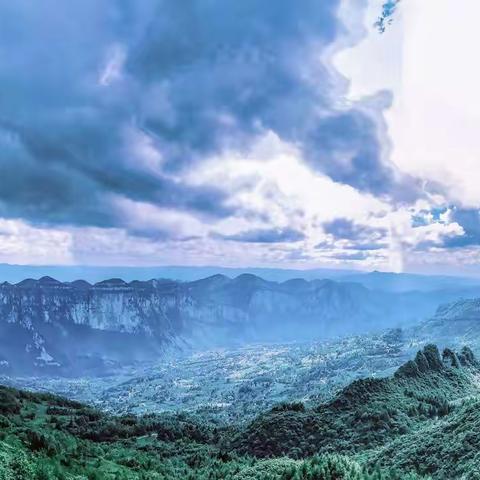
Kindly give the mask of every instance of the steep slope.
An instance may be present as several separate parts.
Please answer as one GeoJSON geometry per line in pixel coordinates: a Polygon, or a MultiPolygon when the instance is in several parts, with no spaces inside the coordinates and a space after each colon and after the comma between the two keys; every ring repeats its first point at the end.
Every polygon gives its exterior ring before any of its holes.
{"type": "Polygon", "coordinates": [[[70,371],[74,366],[79,372],[89,366],[103,366],[103,359],[130,361],[148,358],[159,353],[161,346],[175,338],[182,329],[182,320],[179,313],[187,299],[179,293],[177,284],[154,281],[129,285],[120,280],[105,281],[92,286],[83,281],[66,285],[44,276],[40,281],[26,280],[16,285],[3,284],[0,288],[0,353],[8,363],[3,366],[15,370],[70,371]]]}

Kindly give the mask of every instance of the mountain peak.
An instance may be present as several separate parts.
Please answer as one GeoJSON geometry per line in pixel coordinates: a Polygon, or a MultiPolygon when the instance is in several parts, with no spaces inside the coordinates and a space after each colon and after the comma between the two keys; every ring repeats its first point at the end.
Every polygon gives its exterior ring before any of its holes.
{"type": "Polygon", "coordinates": [[[86,289],[91,288],[92,285],[88,282],[84,280],[76,280],[72,282],[69,285],[77,289],[86,289]]]}
{"type": "Polygon", "coordinates": [[[469,347],[464,347],[459,354],[448,348],[444,349],[441,355],[436,345],[428,344],[423,349],[418,351],[414,359],[407,362],[398,369],[395,373],[395,377],[399,378],[406,377],[415,377],[430,372],[440,371],[448,367],[458,368],[465,367],[473,367],[478,368],[479,364],[472,351],[469,347]]]}
{"type": "Polygon", "coordinates": [[[129,285],[122,279],[118,278],[111,278],[113,279],[109,279],[95,283],[94,287],[105,287],[110,288],[121,287],[125,287],[129,285]]]}
{"type": "Polygon", "coordinates": [[[56,286],[63,285],[61,282],[49,276],[42,276],[38,281],[38,283],[42,286],[56,286]]]}
{"type": "Polygon", "coordinates": [[[234,278],[234,282],[237,283],[244,285],[248,285],[263,284],[267,282],[262,278],[256,275],[249,273],[244,273],[234,278]]]}
{"type": "Polygon", "coordinates": [[[15,285],[18,287],[23,288],[34,288],[37,286],[38,282],[37,280],[30,278],[23,280],[15,285]]]}

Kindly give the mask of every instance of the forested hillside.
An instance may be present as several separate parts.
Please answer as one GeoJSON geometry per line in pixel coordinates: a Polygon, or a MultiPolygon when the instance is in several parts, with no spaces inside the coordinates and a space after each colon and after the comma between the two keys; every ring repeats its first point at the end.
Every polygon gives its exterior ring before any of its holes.
{"type": "Polygon", "coordinates": [[[222,430],[193,418],[180,415],[173,417],[108,417],[86,406],[50,395],[32,394],[2,387],[0,391],[0,479],[5,480],[48,480],[53,479],[98,480],[109,479],[122,480],[133,479],[144,480],[163,479],[167,480],[192,479],[230,480],[279,479],[324,479],[345,478],[361,480],[391,480],[403,478],[419,478],[415,476],[404,477],[377,469],[369,469],[350,458],[336,455],[315,456],[301,461],[287,458],[261,460],[227,451],[226,440],[231,432],[227,429],[222,430]]]}
{"type": "Polygon", "coordinates": [[[309,410],[301,404],[290,404],[280,405],[260,416],[250,424],[237,440],[240,451],[260,457],[280,456],[285,454],[296,459],[318,453],[356,453],[382,446],[423,426],[446,416],[465,399],[469,399],[480,393],[477,384],[478,364],[470,349],[466,348],[458,355],[446,348],[441,357],[436,346],[428,345],[411,360],[397,370],[393,377],[378,379],[372,378],[355,381],[345,388],[331,401],[309,410]]]}
{"type": "Polygon", "coordinates": [[[320,480],[347,479],[366,480],[479,478],[477,453],[480,449],[480,402],[477,398],[479,366],[470,349],[464,348],[459,354],[447,349],[441,355],[435,346],[429,345],[403,366],[391,378],[358,380],[342,390],[332,401],[308,409],[302,403],[279,404],[244,426],[232,424],[225,426],[185,413],[138,416],[110,416],[82,404],[47,394],[34,394],[4,387],[0,387],[0,480],[96,479],[140,479],[320,480]]]}

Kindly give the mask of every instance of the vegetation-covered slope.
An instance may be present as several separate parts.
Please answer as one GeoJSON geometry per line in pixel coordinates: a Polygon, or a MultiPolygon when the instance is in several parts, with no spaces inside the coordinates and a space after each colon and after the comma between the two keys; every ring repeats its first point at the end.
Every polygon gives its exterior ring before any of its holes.
{"type": "Polygon", "coordinates": [[[466,348],[458,355],[446,349],[441,356],[435,346],[429,345],[403,366],[391,378],[358,380],[343,390],[331,401],[308,409],[301,403],[278,405],[245,426],[217,424],[198,417],[182,414],[135,416],[110,416],[81,404],[50,395],[29,393],[0,387],[0,480],[103,479],[298,480],[381,480],[429,478],[450,480],[479,478],[478,464],[480,448],[480,401],[476,399],[478,392],[479,366],[471,351],[466,348]]]}
{"type": "Polygon", "coordinates": [[[173,417],[110,417],[83,405],[48,395],[32,394],[2,387],[0,391],[0,480],[7,480],[114,480],[180,480],[184,479],[225,480],[323,480],[343,479],[364,480],[395,480],[420,478],[377,469],[368,469],[351,458],[335,455],[314,456],[304,460],[281,458],[262,460],[229,452],[225,447],[226,439],[232,433],[181,415],[173,417]]]}
{"type": "Polygon", "coordinates": [[[352,455],[370,465],[381,465],[405,472],[411,471],[441,479],[468,478],[480,478],[477,465],[480,458],[480,434],[480,400],[476,400],[478,393],[479,365],[470,349],[466,348],[458,355],[446,348],[441,356],[435,346],[429,345],[417,354],[416,358],[406,363],[391,378],[358,380],[354,382],[339,393],[335,399],[312,409],[305,409],[302,404],[289,404],[275,407],[255,420],[233,441],[238,451],[261,458],[285,455],[294,458],[303,458],[315,454],[335,453],[352,455]]]}

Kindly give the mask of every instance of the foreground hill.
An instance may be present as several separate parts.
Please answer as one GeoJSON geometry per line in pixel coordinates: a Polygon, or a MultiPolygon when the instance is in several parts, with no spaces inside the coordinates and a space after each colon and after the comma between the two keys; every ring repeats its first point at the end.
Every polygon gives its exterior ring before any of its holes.
{"type": "Polygon", "coordinates": [[[480,367],[471,350],[465,347],[459,354],[447,349],[441,355],[435,346],[429,344],[390,378],[359,380],[346,387],[331,401],[309,408],[300,403],[279,404],[244,427],[234,424],[222,426],[198,417],[184,414],[136,416],[109,416],[84,405],[49,395],[32,394],[0,386],[0,479],[54,480],[126,479],[145,480],[201,479],[218,480],[389,480],[431,478],[435,480],[477,479],[480,447],[480,406],[478,382],[480,367]]]}
{"type": "Polygon", "coordinates": [[[274,408],[251,423],[234,442],[239,451],[259,457],[267,457],[287,455],[296,458],[306,457],[319,452],[354,453],[377,448],[448,415],[459,402],[472,398],[479,394],[478,380],[480,372],[479,365],[470,349],[466,348],[458,355],[447,349],[441,357],[436,346],[428,345],[411,360],[397,370],[392,378],[358,380],[346,387],[331,401],[308,410],[301,404],[288,404],[274,408]]]}
{"type": "Polygon", "coordinates": [[[168,280],[134,281],[127,283],[120,279],[110,279],[93,285],[81,280],[65,284],[47,276],[37,280],[28,279],[14,285],[7,283],[0,284],[0,373],[81,375],[87,372],[104,372],[111,363],[125,363],[153,359],[170,350],[238,346],[249,342],[296,341],[409,324],[432,315],[440,302],[474,291],[407,292],[393,293],[371,290],[359,284],[324,280],[307,281],[299,279],[279,283],[267,281],[257,276],[246,274],[232,279],[219,275],[196,281],[183,283],[168,280]]]}
{"type": "Polygon", "coordinates": [[[261,460],[239,455],[225,448],[226,440],[234,427],[224,430],[185,415],[136,417],[132,416],[110,417],[83,405],[50,395],[34,394],[0,387],[0,478],[7,480],[181,480],[331,480],[335,479],[370,480],[414,480],[420,478],[413,474],[402,474],[376,468],[370,469],[348,457],[335,455],[322,455],[303,460],[284,458],[261,460]]]}

